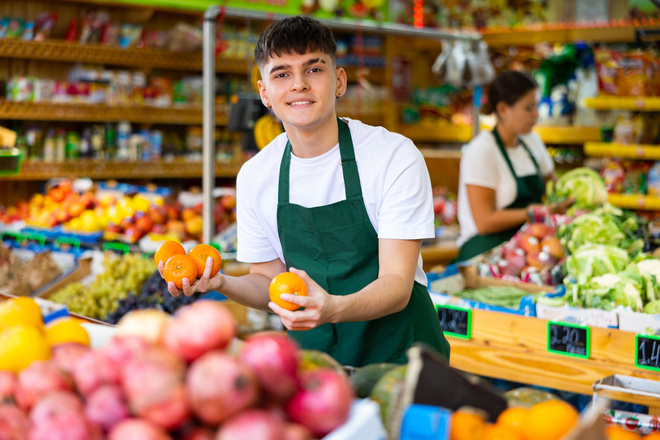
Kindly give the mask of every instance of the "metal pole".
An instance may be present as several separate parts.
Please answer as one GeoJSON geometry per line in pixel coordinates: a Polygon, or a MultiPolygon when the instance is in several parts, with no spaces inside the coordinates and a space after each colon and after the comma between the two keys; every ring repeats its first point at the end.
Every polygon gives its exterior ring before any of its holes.
{"type": "Polygon", "coordinates": [[[216,154],[214,133],[215,129],[215,78],[216,20],[220,11],[216,5],[207,9],[204,15],[203,32],[203,177],[203,243],[209,244],[215,232],[214,215],[214,203],[213,190],[215,186],[215,158],[216,154]]]}
{"type": "Polygon", "coordinates": [[[473,90],[473,119],[472,134],[472,138],[476,137],[480,130],[480,120],[481,100],[483,92],[482,86],[475,86],[473,90]]]}

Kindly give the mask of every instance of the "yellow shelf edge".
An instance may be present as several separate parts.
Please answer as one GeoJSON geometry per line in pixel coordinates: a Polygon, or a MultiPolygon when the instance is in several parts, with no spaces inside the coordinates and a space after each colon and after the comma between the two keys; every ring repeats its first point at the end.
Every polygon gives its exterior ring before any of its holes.
{"type": "Polygon", "coordinates": [[[660,145],[636,144],[626,145],[615,143],[609,143],[589,142],[585,144],[584,151],[585,155],[592,157],[615,157],[628,159],[649,160],[660,160],[660,145]]]}
{"type": "Polygon", "coordinates": [[[657,197],[640,195],[630,194],[610,193],[608,196],[608,202],[613,205],[625,209],[648,210],[654,211],[660,209],[660,198],[657,197]]]}
{"type": "MultiPolygon", "coordinates": [[[[440,125],[421,124],[417,125],[404,125],[399,128],[398,132],[414,141],[421,142],[451,142],[455,143],[468,142],[472,139],[472,130],[470,126],[464,125],[440,125]]],[[[582,144],[591,141],[595,141],[600,139],[600,129],[596,127],[552,126],[536,126],[534,130],[546,144],[582,144]]],[[[493,128],[484,125],[480,128],[483,130],[490,130],[493,128]]]]}
{"type": "Polygon", "coordinates": [[[619,110],[642,111],[660,111],[660,97],[629,97],[607,96],[606,95],[585,99],[584,104],[588,107],[598,110],[619,110]]]}

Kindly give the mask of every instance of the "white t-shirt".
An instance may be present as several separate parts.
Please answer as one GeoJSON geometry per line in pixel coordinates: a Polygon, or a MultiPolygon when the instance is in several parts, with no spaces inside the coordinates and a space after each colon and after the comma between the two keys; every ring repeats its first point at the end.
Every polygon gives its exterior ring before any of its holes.
{"type": "MultiPolygon", "coordinates": [[[[379,239],[425,239],[434,237],[434,215],[430,178],[422,154],[409,139],[380,127],[366,125],[357,120],[345,119],[349,123],[363,196],[367,212],[379,239]]],[[[285,262],[277,228],[278,185],[280,166],[287,139],[284,132],[242,166],[237,178],[237,189],[238,261],[250,263],[266,262],[278,258],[285,262]]],[[[328,205],[346,199],[343,174],[340,162],[339,144],[323,155],[312,158],[302,158],[292,155],[290,173],[290,202],[309,208],[328,205]]],[[[415,280],[426,286],[426,279],[420,254],[415,280]]]]}
{"type": "MultiPolygon", "coordinates": [[[[517,195],[517,189],[515,180],[507,164],[496,143],[493,133],[489,130],[483,130],[463,148],[460,164],[458,199],[458,218],[461,232],[456,244],[460,246],[478,233],[472,214],[467,194],[466,185],[472,185],[490,188],[496,191],[495,200],[497,210],[503,209],[514,201],[517,195]]],[[[545,145],[536,133],[532,132],[520,137],[533,155],[537,162],[543,177],[549,175],[554,169],[554,162],[547,152],[545,145]]],[[[517,176],[521,177],[536,174],[536,168],[523,146],[519,144],[516,148],[507,148],[507,153],[517,176]]]]}

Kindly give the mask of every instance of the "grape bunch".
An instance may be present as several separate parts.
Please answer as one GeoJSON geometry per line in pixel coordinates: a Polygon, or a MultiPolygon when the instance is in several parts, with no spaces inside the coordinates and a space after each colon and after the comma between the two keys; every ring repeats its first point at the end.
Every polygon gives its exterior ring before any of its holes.
{"type": "Polygon", "coordinates": [[[198,299],[198,294],[190,296],[181,295],[178,297],[174,297],[167,291],[167,282],[163,279],[158,271],[155,271],[143,284],[138,294],[130,293],[126,298],[119,300],[117,307],[112,313],[108,314],[105,320],[111,324],[115,324],[127,313],[132,310],[139,309],[153,308],[164,311],[169,314],[173,314],[178,308],[191,303],[198,299]]]}
{"type": "Polygon", "coordinates": [[[89,286],[84,286],[80,283],[73,283],[69,285],[52,295],[49,299],[56,302],[66,304],[70,311],[92,318],[104,320],[108,315],[116,310],[120,300],[127,298],[131,292],[139,292],[146,279],[157,270],[152,259],[143,257],[138,254],[128,254],[120,256],[111,252],[106,252],[103,264],[104,270],[89,286]]]}

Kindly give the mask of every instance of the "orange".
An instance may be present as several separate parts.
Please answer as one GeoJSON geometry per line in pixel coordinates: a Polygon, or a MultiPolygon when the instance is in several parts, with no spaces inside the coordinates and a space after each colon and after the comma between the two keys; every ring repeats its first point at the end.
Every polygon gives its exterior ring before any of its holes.
{"type": "Polygon", "coordinates": [[[178,242],[172,240],[168,240],[161,244],[157,250],[154,255],[154,260],[157,266],[161,260],[162,261],[166,262],[169,258],[175,255],[185,255],[186,252],[183,246],[178,242]]]}
{"type": "Polygon", "coordinates": [[[172,281],[178,289],[183,289],[183,284],[182,282],[184,278],[188,279],[190,284],[193,284],[197,277],[197,265],[194,260],[186,255],[173,255],[166,262],[163,269],[163,278],[168,282],[172,281]]]}
{"type": "Polygon", "coordinates": [[[526,439],[531,440],[558,440],[571,430],[578,420],[578,413],[571,405],[563,401],[556,399],[551,399],[532,406],[525,421],[522,432],[526,439]]]}
{"type": "Polygon", "coordinates": [[[451,419],[449,440],[480,440],[486,428],[486,423],[483,417],[475,412],[459,410],[454,412],[451,419]]]}
{"type": "Polygon", "coordinates": [[[524,424],[529,412],[528,408],[520,407],[511,407],[503,411],[498,417],[496,423],[498,426],[502,426],[517,432],[522,435],[523,428],[524,424]]]}
{"type": "Polygon", "coordinates": [[[660,433],[656,432],[654,432],[643,437],[644,440],[660,440],[660,433]]]}
{"type": "Polygon", "coordinates": [[[197,273],[199,277],[201,277],[205,269],[207,259],[210,257],[213,259],[213,264],[210,276],[213,277],[220,271],[222,259],[220,254],[213,246],[205,244],[198,244],[189,251],[188,256],[194,260],[197,266],[197,273]]]}
{"type": "Polygon", "coordinates": [[[45,335],[51,347],[63,343],[74,342],[89,346],[90,344],[90,338],[87,330],[83,327],[78,319],[70,317],[61,317],[47,324],[45,330],[45,335]]]}
{"type": "Polygon", "coordinates": [[[523,440],[522,435],[516,430],[506,426],[496,424],[494,425],[487,425],[480,440],[523,440]]]}
{"type": "Polygon", "coordinates": [[[269,294],[271,301],[277,304],[282,308],[293,311],[299,309],[299,305],[288,302],[281,299],[280,294],[285,293],[301,296],[307,296],[307,287],[304,281],[296,274],[289,272],[283,272],[274,277],[269,286],[269,294]]]}
{"type": "Polygon", "coordinates": [[[32,326],[22,325],[15,325],[4,329],[0,333],[0,370],[12,371],[18,373],[34,361],[39,360],[45,360],[49,359],[51,354],[50,347],[43,333],[38,329],[32,326]]]}
{"type": "Polygon", "coordinates": [[[638,434],[634,432],[629,431],[620,426],[614,425],[607,427],[605,431],[606,436],[608,440],[640,440],[642,437],[638,434]]]}
{"type": "Polygon", "coordinates": [[[31,298],[25,297],[12,298],[0,303],[0,328],[7,327],[14,325],[28,325],[43,330],[43,320],[40,306],[31,298]]]}

